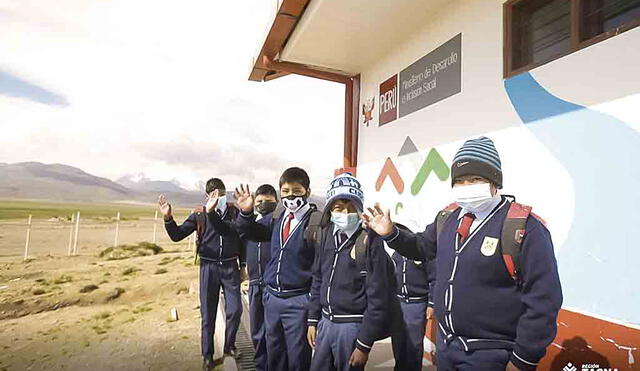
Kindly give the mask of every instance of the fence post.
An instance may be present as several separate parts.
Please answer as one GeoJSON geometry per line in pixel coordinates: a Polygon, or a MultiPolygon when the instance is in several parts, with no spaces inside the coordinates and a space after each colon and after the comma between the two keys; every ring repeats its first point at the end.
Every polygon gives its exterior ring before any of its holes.
{"type": "Polygon", "coordinates": [[[80,211],[77,211],[76,217],[75,232],[73,247],[73,255],[76,255],[77,253],[78,236],[79,230],[80,215],[80,211]]]}
{"type": "Polygon", "coordinates": [[[30,214],[28,218],[27,229],[26,239],[24,255],[24,260],[25,262],[28,258],[28,251],[30,240],[30,235],[32,223],[32,215],[30,214]]]}
{"type": "Polygon", "coordinates": [[[68,256],[71,256],[72,252],[73,242],[73,236],[75,221],[75,213],[73,213],[72,216],[71,220],[69,236],[68,251],[68,256]]]}
{"type": "Polygon", "coordinates": [[[154,244],[158,241],[156,239],[157,229],[157,225],[158,213],[158,209],[157,211],[156,209],[154,218],[153,233],[153,240],[152,240],[154,244]]]}
{"type": "Polygon", "coordinates": [[[117,212],[116,221],[115,236],[114,243],[114,247],[118,246],[119,231],[120,213],[121,212],[117,212]]]}

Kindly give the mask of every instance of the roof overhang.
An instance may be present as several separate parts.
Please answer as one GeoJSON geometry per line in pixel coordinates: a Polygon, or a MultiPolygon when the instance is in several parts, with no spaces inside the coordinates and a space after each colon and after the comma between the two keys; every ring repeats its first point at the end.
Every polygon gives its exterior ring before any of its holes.
{"type": "Polygon", "coordinates": [[[354,76],[398,46],[411,39],[416,29],[422,28],[426,22],[434,19],[438,11],[447,0],[426,0],[422,1],[408,0],[380,1],[360,0],[278,0],[273,22],[260,51],[254,60],[249,79],[255,81],[268,81],[287,74],[296,72],[279,69],[276,63],[287,62],[308,70],[319,71],[345,76],[354,76]]]}

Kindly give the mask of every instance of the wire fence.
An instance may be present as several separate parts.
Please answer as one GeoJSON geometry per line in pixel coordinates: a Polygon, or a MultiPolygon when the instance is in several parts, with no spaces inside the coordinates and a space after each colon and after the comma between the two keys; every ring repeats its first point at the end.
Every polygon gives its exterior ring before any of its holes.
{"type": "MultiPolygon", "coordinates": [[[[14,220],[0,221],[0,256],[20,256],[25,260],[38,256],[48,255],[55,256],[70,256],[82,254],[94,254],[102,249],[114,246],[134,244],[145,242],[155,243],[165,249],[178,250],[195,250],[195,232],[180,242],[171,241],[164,228],[164,222],[162,216],[158,212],[150,213],[149,217],[127,218],[121,217],[120,211],[113,215],[108,215],[83,219],[81,212],[77,211],[67,218],[34,219],[31,214],[24,222],[14,220]]],[[[179,224],[180,218],[175,217],[179,224]]]]}

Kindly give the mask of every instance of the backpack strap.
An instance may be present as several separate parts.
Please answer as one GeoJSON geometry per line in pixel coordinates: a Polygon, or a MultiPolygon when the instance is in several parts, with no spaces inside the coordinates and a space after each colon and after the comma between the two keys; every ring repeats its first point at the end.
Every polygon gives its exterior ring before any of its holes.
{"type": "Polygon", "coordinates": [[[320,240],[321,233],[322,229],[321,222],[322,214],[315,205],[311,204],[311,209],[309,219],[306,228],[304,232],[304,239],[307,241],[311,241],[317,244],[320,240]]]}
{"type": "Polygon", "coordinates": [[[368,251],[367,247],[368,239],[368,235],[366,230],[361,229],[353,247],[355,250],[355,256],[356,266],[359,272],[367,272],[367,266],[366,262],[368,251]]]}
{"type": "Polygon", "coordinates": [[[444,224],[450,215],[460,207],[456,203],[452,203],[443,209],[439,212],[436,218],[436,235],[439,236],[439,235],[442,230],[444,224]]]}
{"type": "Polygon", "coordinates": [[[521,262],[521,246],[525,233],[525,228],[528,217],[532,214],[530,206],[523,205],[513,201],[510,206],[502,228],[501,241],[502,256],[506,267],[511,277],[516,283],[520,284],[521,262]]]}
{"type": "Polygon", "coordinates": [[[196,264],[199,254],[200,244],[204,233],[206,229],[206,215],[204,206],[199,206],[192,211],[195,215],[196,225],[196,249],[194,259],[194,264],[196,264]]]}

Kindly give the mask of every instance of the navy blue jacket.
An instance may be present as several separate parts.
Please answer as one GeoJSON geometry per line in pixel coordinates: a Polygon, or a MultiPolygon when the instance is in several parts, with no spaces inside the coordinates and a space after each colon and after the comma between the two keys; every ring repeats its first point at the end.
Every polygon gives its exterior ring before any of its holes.
{"type": "Polygon", "coordinates": [[[522,370],[534,369],[555,336],[557,331],[556,318],[562,303],[562,295],[555,256],[550,234],[544,225],[534,217],[529,217],[526,223],[525,235],[521,247],[521,286],[517,285],[509,275],[501,255],[500,244],[490,256],[483,254],[480,249],[486,237],[500,238],[502,228],[510,203],[504,196],[502,201],[483,222],[474,230],[463,244],[458,244],[457,232],[459,210],[452,213],[444,224],[440,235],[436,237],[436,223],[431,223],[423,233],[414,233],[396,228],[385,239],[390,247],[412,259],[436,259],[436,282],[433,296],[439,328],[447,342],[459,341],[466,350],[497,348],[512,350],[511,361],[522,370]]]}
{"type": "Polygon", "coordinates": [[[435,260],[431,260],[427,262],[420,260],[412,260],[407,258],[395,251],[392,256],[395,267],[395,273],[397,285],[396,294],[399,300],[408,303],[428,302],[430,307],[434,305],[430,297],[430,288],[432,291],[435,280],[435,260]]]}
{"type": "MultiPolygon", "coordinates": [[[[228,204],[224,214],[220,217],[215,210],[207,214],[205,231],[202,237],[198,241],[198,250],[201,261],[232,261],[239,258],[242,265],[244,265],[246,260],[243,252],[242,243],[231,216],[233,212],[229,211],[233,208],[237,210],[235,206],[228,204]]],[[[178,226],[173,218],[165,222],[165,228],[172,241],[178,242],[192,234],[196,229],[196,214],[192,212],[182,224],[178,226]]]]}
{"type": "Polygon", "coordinates": [[[361,233],[368,233],[361,229],[340,246],[336,247],[336,239],[333,233],[333,224],[329,224],[322,233],[321,244],[322,248],[318,249],[314,266],[308,313],[308,325],[316,326],[322,316],[327,320],[339,323],[350,322],[362,322],[355,345],[362,351],[369,352],[375,341],[386,336],[384,332],[391,321],[391,310],[389,294],[394,291],[393,264],[386,252],[379,236],[371,233],[365,256],[365,264],[359,266],[356,260],[355,243],[361,233]]]}
{"type": "MultiPolygon", "coordinates": [[[[249,277],[249,284],[254,285],[263,284],[263,275],[271,255],[271,245],[270,241],[253,241],[246,236],[245,234],[241,233],[241,237],[245,247],[245,254],[247,262],[247,266],[249,277]]],[[[271,226],[272,212],[263,216],[259,221],[257,222],[266,226],[271,226]]]]}
{"type": "Polygon", "coordinates": [[[298,225],[292,231],[286,242],[281,243],[281,235],[284,213],[275,219],[272,218],[268,226],[255,221],[256,216],[252,214],[247,215],[241,212],[236,221],[238,231],[251,240],[262,242],[271,242],[271,255],[263,276],[267,289],[276,296],[285,298],[309,293],[311,285],[311,274],[317,242],[305,240],[304,232],[309,224],[311,212],[317,212],[316,206],[312,204],[310,209],[301,219],[298,225]]]}

